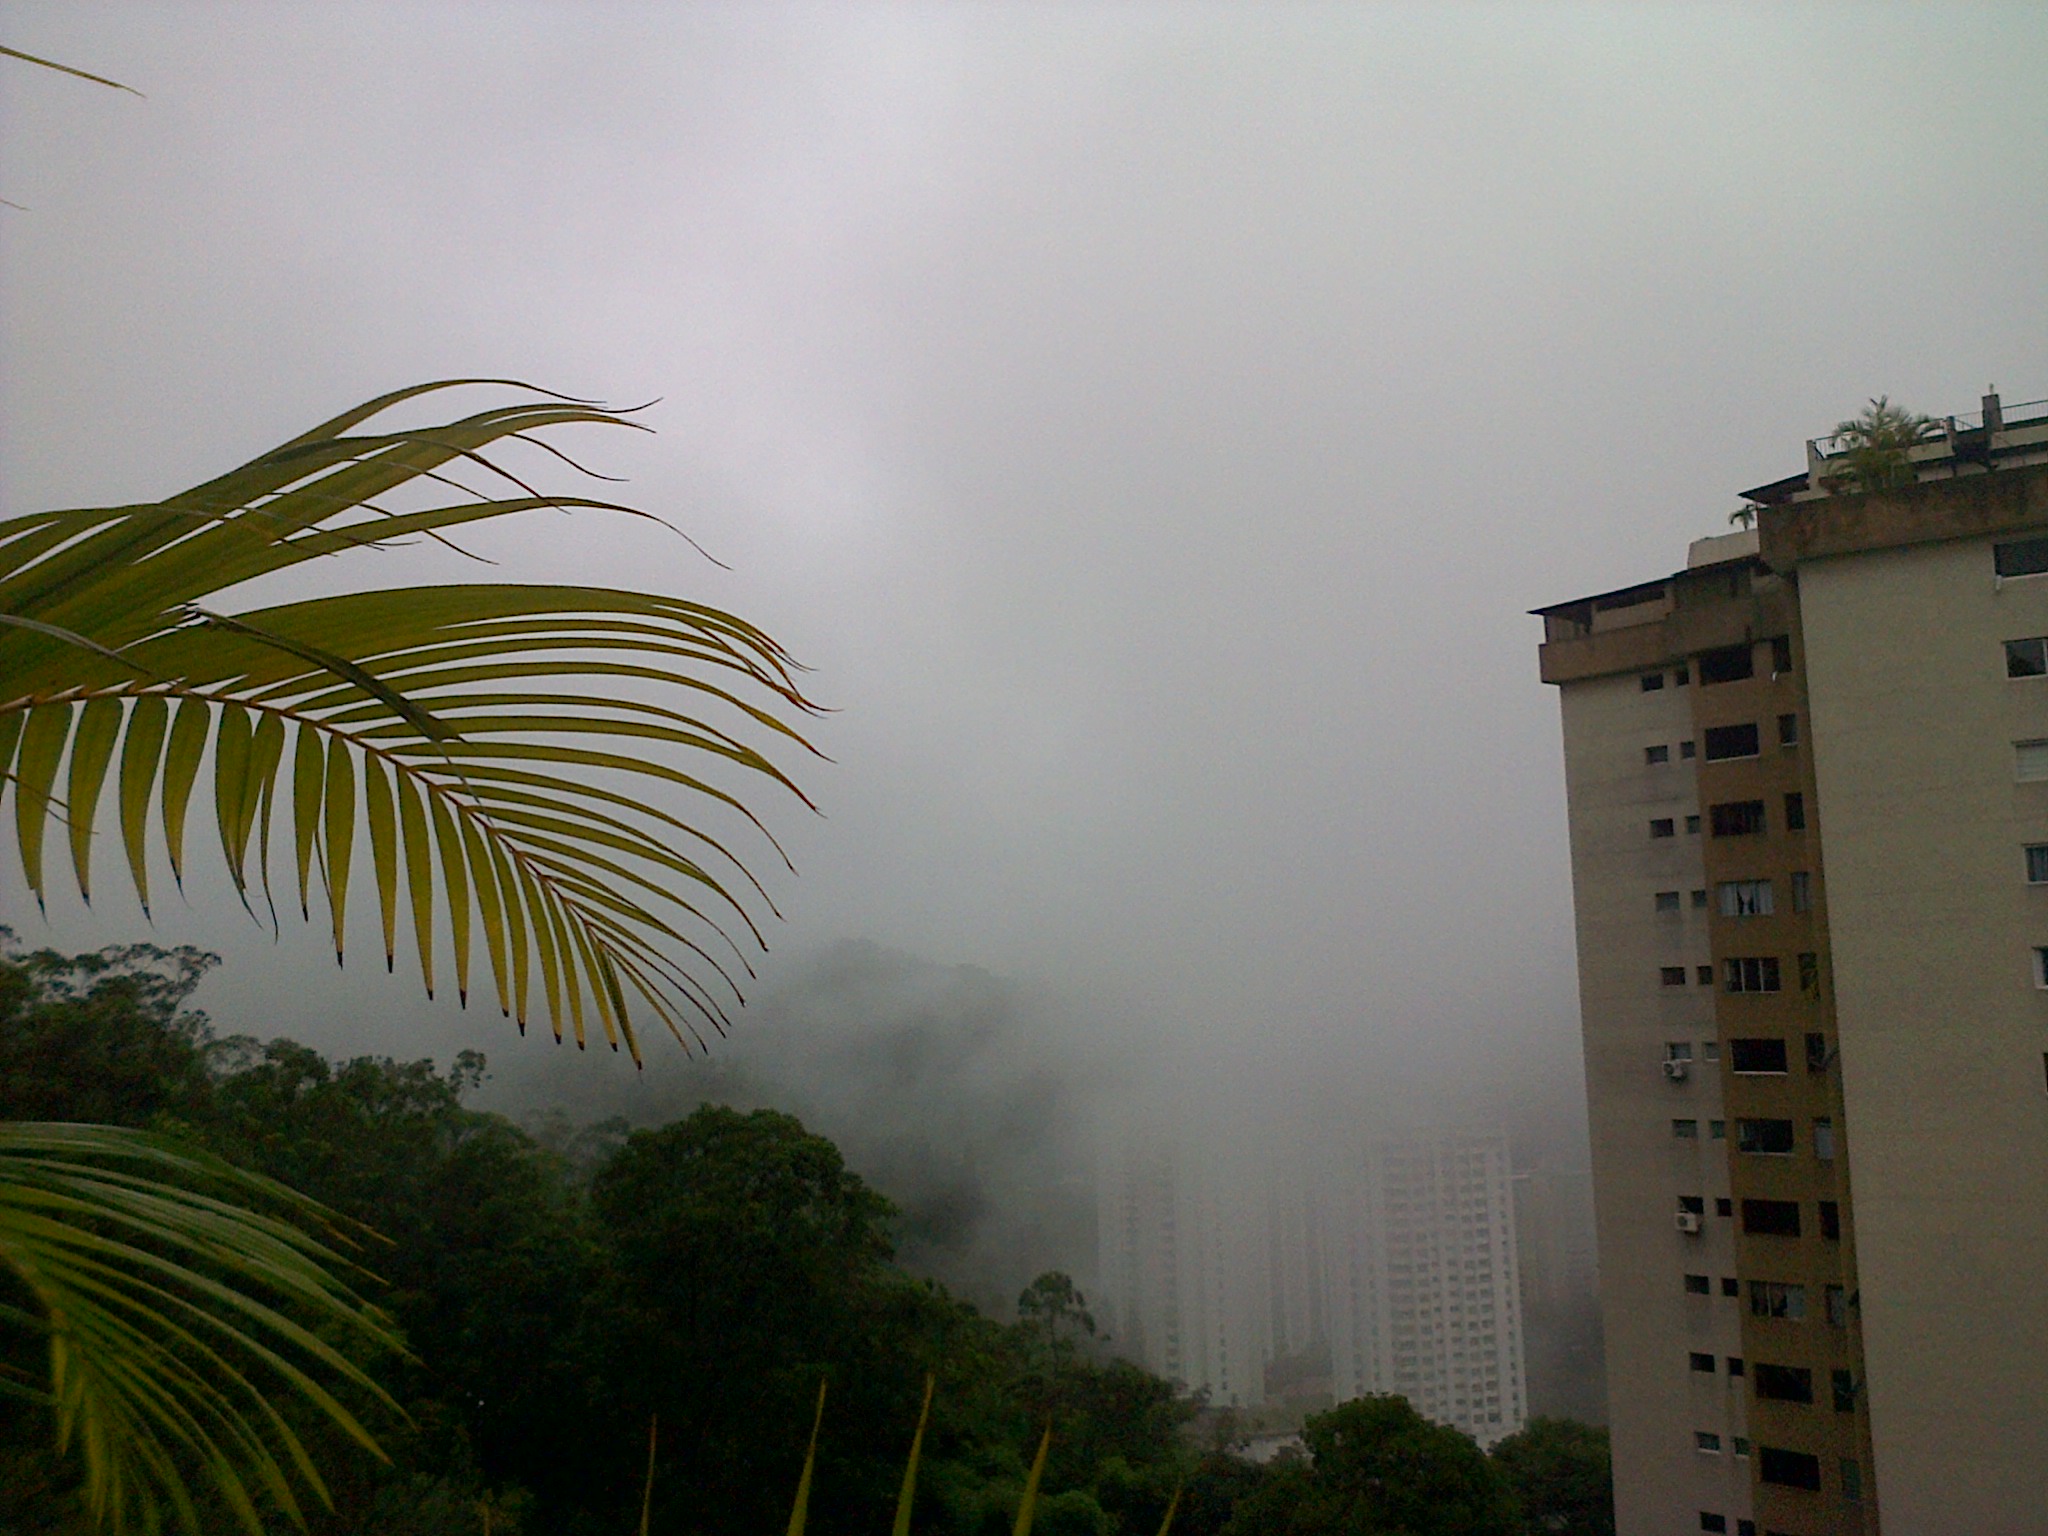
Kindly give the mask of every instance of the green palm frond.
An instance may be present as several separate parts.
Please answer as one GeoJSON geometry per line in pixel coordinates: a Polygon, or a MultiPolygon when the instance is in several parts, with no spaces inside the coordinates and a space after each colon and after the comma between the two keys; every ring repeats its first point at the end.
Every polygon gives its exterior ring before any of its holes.
{"type": "Polygon", "coordinates": [[[54,1412],[58,1444],[82,1463],[86,1507],[96,1529],[157,1531],[167,1515],[188,1532],[201,1530],[201,1512],[187,1479],[200,1477],[246,1530],[262,1532],[268,1511],[302,1524],[301,1491],[327,1504],[329,1496],[298,1430],[274,1403],[280,1388],[350,1439],[381,1456],[367,1429],[327,1384],[343,1382],[385,1407],[394,1406],[343,1348],[399,1349],[392,1327],[335,1277],[345,1260],[306,1229],[335,1223],[322,1207],[271,1182],[142,1132],[81,1124],[0,1123],[0,1264],[20,1285],[0,1298],[0,1323],[47,1343],[47,1388],[0,1371],[0,1394],[43,1404],[54,1412]]]}
{"type": "Polygon", "coordinates": [[[118,825],[131,883],[148,910],[152,819],[182,883],[193,796],[209,766],[214,828],[237,894],[273,906],[273,841],[290,844],[291,893],[310,919],[314,886],[323,891],[339,960],[351,887],[374,887],[387,968],[399,947],[401,914],[430,995],[438,934],[450,941],[456,989],[466,1003],[478,948],[499,1007],[523,1026],[536,1011],[582,1045],[592,1022],[640,1059],[635,1017],[655,1016],[687,1047],[726,1025],[771,900],[741,858],[702,822],[663,808],[681,800],[781,851],[733,784],[756,780],[804,798],[758,742],[811,751],[790,721],[815,713],[783,648],[743,619],[678,598],[586,586],[486,583],[366,590],[229,614],[211,605],[224,589],[310,561],[450,535],[479,522],[543,508],[648,515],[601,498],[545,494],[503,464],[511,443],[557,452],[535,434],[573,424],[633,425],[619,412],[496,380],[428,383],[372,400],[219,477],[158,503],[40,513],[0,522],[0,766],[13,784],[15,838],[29,889],[45,897],[47,827],[62,823],[78,889],[91,900],[95,835],[103,820],[118,825]],[[516,399],[423,429],[386,425],[394,411],[443,390],[507,384],[516,399]]]}

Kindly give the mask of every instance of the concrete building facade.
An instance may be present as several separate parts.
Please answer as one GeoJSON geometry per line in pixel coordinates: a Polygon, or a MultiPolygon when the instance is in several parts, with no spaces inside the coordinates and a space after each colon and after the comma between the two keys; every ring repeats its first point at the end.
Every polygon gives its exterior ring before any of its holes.
{"type": "Polygon", "coordinates": [[[1886,490],[1857,490],[1847,456],[1810,443],[1808,472],[1749,492],[1756,528],[1695,543],[1684,569],[1659,581],[1544,609],[1543,677],[1560,686],[1619,1527],[1622,1536],[1697,1530],[1760,1536],[1872,1536],[1877,1530],[2048,1532],[2048,1050],[2048,414],[2011,423],[1993,395],[1978,420],[1951,418],[1886,490]]]}

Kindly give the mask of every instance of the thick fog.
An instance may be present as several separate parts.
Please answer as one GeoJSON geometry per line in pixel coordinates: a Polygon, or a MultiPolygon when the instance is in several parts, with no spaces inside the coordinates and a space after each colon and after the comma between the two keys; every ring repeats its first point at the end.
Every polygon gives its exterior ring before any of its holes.
{"type": "MultiPolygon", "coordinates": [[[[0,41],[129,82],[140,99],[18,65],[0,71],[0,389],[5,513],[161,497],[375,393],[415,380],[483,373],[649,407],[654,436],[594,431],[563,441],[730,566],[622,519],[541,517],[470,542],[507,577],[664,587],[748,615],[810,664],[823,760],[790,763],[824,813],[762,801],[792,857],[755,1007],[708,1070],[654,1039],[646,1071],[420,997],[369,959],[337,974],[316,929],[250,925],[213,869],[153,930],[227,955],[203,1000],[223,1027],[404,1056],[485,1049],[501,1096],[640,1118],[711,1092],[785,1101],[850,1140],[921,1219],[936,1268],[1027,1241],[974,1215],[1006,1185],[909,1177],[920,1136],[972,1161],[1010,1130],[1033,1188],[1075,1177],[1071,1140],[1143,1103],[1202,1125],[1506,1124],[1539,1161],[1584,1158],[1569,884],[1555,702],[1536,679],[1534,606],[1663,574],[1727,521],[1739,488],[1801,469],[1803,445],[1881,391],[1929,413],[2048,395],[2048,15],[2041,8],[425,5],[122,6],[8,3],[0,41]],[[951,1035],[912,1091],[879,1087],[920,1014],[919,987],[993,1038],[951,1035]]],[[[123,895],[34,912],[8,859],[5,913],[24,942],[87,947],[148,932],[123,895]]],[[[429,550],[376,557],[370,580],[469,579],[478,568],[429,550]]]]}

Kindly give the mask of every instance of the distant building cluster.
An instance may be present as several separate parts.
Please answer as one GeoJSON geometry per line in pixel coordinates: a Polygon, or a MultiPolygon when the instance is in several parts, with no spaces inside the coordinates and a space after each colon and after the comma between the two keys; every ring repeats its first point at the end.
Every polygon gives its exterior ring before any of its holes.
{"type": "MultiPolygon", "coordinates": [[[[1296,1158],[1290,1168],[1254,1170],[1159,1143],[1126,1145],[1103,1171],[1100,1207],[1101,1312],[1118,1348],[1221,1406],[1318,1408],[1369,1393],[1398,1392],[1431,1418],[1456,1426],[1486,1446],[1520,1429],[1529,1415],[1524,1342],[1519,1189],[1504,1136],[1447,1134],[1420,1138],[1360,1140],[1338,1153],[1296,1158]]],[[[1565,1240],[1540,1247],[1546,1284],[1591,1283],[1590,1244],[1565,1240]]]]}

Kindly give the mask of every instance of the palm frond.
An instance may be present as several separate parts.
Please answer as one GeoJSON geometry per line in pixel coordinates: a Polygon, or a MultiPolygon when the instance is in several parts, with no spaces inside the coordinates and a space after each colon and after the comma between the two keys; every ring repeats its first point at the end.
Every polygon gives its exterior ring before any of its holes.
{"type": "Polygon", "coordinates": [[[303,1525],[302,1492],[326,1504],[329,1496],[297,1428],[274,1404],[280,1388],[365,1449],[382,1456],[368,1430],[327,1384],[343,1382],[385,1407],[396,1407],[341,1346],[399,1350],[392,1326],[338,1279],[344,1257],[307,1229],[335,1230],[336,1218],[306,1197],[155,1136],[107,1126],[0,1122],[0,1264],[20,1282],[23,1305],[0,1304],[0,1319],[45,1340],[49,1365],[47,1391],[0,1377],[0,1393],[43,1403],[54,1412],[59,1449],[79,1457],[88,1512],[98,1530],[159,1529],[166,1511],[187,1532],[201,1530],[201,1509],[189,1482],[202,1479],[246,1530],[261,1533],[271,1512],[303,1525]]]}
{"type": "Polygon", "coordinates": [[[0,522],[0,768],[13,783],[16,841],[29,889],[45,898],[45,826],[65,822],[74,877],[88,900],[101,800],[113,802],[131,881],[146,911],[150,897],[149,823],[155,811],[175,880],[184,880],[190,800],[209,762],[218,842],[238,896],[272,905],[272,825],[284,817],[302,916],[321,885],[342,959],[349,893],[365,846],[388,969],[405,932],[431,994],[440,935],[452,945],[456,988],[465,1002],[479,938],[498,1005],[523,1027],[535,1011],[583,1044],[592,1024],[639,1059],[636,1017],[656,1017],[687,1047],[726,1025],[773,902],[740,855],[679,800],[782,852],[736,785],[755,780],[808,803],[768,750],[813,750],[791,722],[814,713],[790,656],[766,634],[735,616],[675,597],[576,585],[483,583],[359,591],[231,614],[211,606],[222,590],[318,558],[342,558],[541,508],[645,514],[610,500],[544,494],[505,465],[503,449],[560,426],[635,424],[611,409],[523,388],[516,400],[425,428],[374,430],[389,411],[473,381],[447,381],[392,393],[343,414],[237,469],[159,503],[41,513],[0,522]]]}

